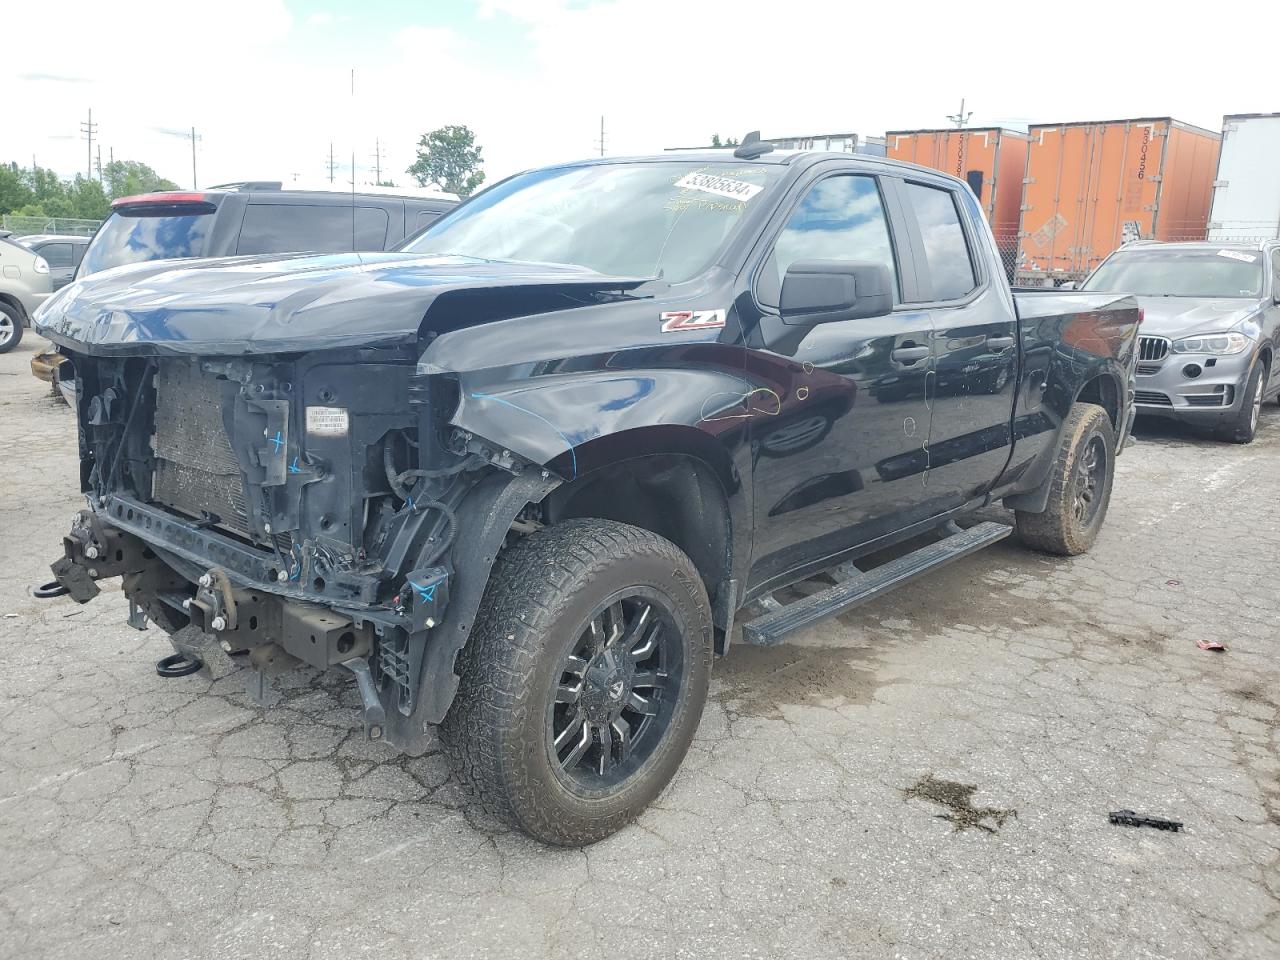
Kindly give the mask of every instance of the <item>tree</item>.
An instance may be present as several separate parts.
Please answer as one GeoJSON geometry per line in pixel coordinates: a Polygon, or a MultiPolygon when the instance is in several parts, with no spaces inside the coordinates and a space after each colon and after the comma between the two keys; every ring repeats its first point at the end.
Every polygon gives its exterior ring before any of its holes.
{"type": "Polygon", "coordinates": [[[102,170],[102,179],[108,195],[113,199],[144,193],[178,189],[178,185],[160,176],[148,165],[139,161],[121,160],[109,162],[102,170]]]}
{"type": "Polygon", "coordinates": [[[14,163],[6,165],[0,165],[0,213],[7,213],[32,203],[34,199],[34,195],[22,176],[22,172],[14,163]]]}
{"type": "Polygon", "coordinates": [[[475,144],[475,134],[466,125],[449,125],[423,135],[417,144],[417,159],[407,171],[421,186],[432,186],[463,197],[468,196],[483,182],[485,176],[482,170],[482,148],[475,144]]]}
{"type": "Polygon", "coordinates": [[[731,147],[735,147],[739,145],[739,140],[736,138],[729,138],[722,141],[718,133],[714,133],[711,138],[711,148],[731,147]]]}

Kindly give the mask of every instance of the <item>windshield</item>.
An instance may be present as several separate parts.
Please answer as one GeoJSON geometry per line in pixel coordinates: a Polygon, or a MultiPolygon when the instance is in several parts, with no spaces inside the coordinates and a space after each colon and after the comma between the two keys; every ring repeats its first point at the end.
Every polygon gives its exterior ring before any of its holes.
{"type": "Polygon", "coordinates": [[[165,216],[127,216],[117,212],[112,214],[95,236],[84,256],[78,275],[82,277],[106,269],[126,264],[162,259],[203,256],[206,239],[215,217],[215,213],[165,216]]]}
{"type": "Polygon", "coordinates": [[[520,175],[489,189],[402,247],[411,252],[582,266],[608,276],[661,277],[672,283],[687,280],[704,270],[717,256],[751,204],[760,202],[757,196],[781,174],[778,167],[675,161],[608,164],[542,170],[520,175]]]}
{"type": "Polygon", "coordinates": [[[1261,296],[1263,277],[1261,252],[1235,249],[1217,249],[1176,250],[1164,249],[1120,251],[1102,264],[1083,286],[1084,290],[1127,293],[1139,296],[1161,296],[1207,298],[1248,298],[1261,296]]]}

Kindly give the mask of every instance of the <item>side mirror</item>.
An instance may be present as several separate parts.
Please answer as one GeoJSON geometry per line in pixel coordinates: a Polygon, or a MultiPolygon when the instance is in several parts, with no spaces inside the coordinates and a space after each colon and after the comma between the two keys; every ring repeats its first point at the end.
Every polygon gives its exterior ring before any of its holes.
{"type": "Polygon", "coordinates": [[[784,324],[801,326],[887,315],[893,308],[893,283],[888,268],[882,263],[866,261],[826,260],[807,260],[794,262],[787,270],[781,289],[779,311],[784,324]]]}
{"type": "Polygon", "coordinates": [[[1065,281],[1059,285],[1057,289],[1065,291],[1077,289],[1078,285],[1076,281],[1065,281]]]}

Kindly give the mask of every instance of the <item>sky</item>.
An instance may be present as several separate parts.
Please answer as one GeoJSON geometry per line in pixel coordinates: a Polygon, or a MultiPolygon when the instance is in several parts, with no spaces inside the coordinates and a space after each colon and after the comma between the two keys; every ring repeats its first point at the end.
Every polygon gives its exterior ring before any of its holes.
{"type": "Polygon", "coordinates": [[[341,184],[368,183],[375,177],[375,143],[381,143],[383,176],[406,186],[418,136],[444,124],[466,124],[476,132],[489,182],[523,169],[598,154],[602,115],[606,155],[648,153],[760,129],[766,138],[833,132],[882,135],[885,130],[946,126],[964,98],[974,126],[1169,115],[1217,131],[1224,113],[1280,111],[1280,90],[1268,51],[1280,25],[1280,4],[1251,0],[1195,9],[1195,18],[1181,18],[1178,5],[1088,0],[1062,3],[935,3],[930,0],[864,4],[794,0],[764,4],[727,0],[224,0],[62,0],[55,8],[28,2],[6,3],[0,71],[0,162],[38,163],[69,177],[89,161],[79,127],[91,108],[103,158],[143,160],[184,188],[192,185],[191,127],[196,127],[197,184],[267,178],[314,187],[326,183],[331,141],[341,184]]]}

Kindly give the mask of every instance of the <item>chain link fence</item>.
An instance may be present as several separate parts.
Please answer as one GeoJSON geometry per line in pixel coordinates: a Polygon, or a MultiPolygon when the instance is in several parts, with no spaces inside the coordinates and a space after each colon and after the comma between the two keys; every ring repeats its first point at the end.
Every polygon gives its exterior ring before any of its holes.
{"type": "Polygon", "coordinates": [[[92,236],[101,224],[101,220],[69,218],[21,216],[8,214],[0,216],[0,229],[12,232],[16,236],[39,234],[47,234],[81,236],[92,236]]]}

